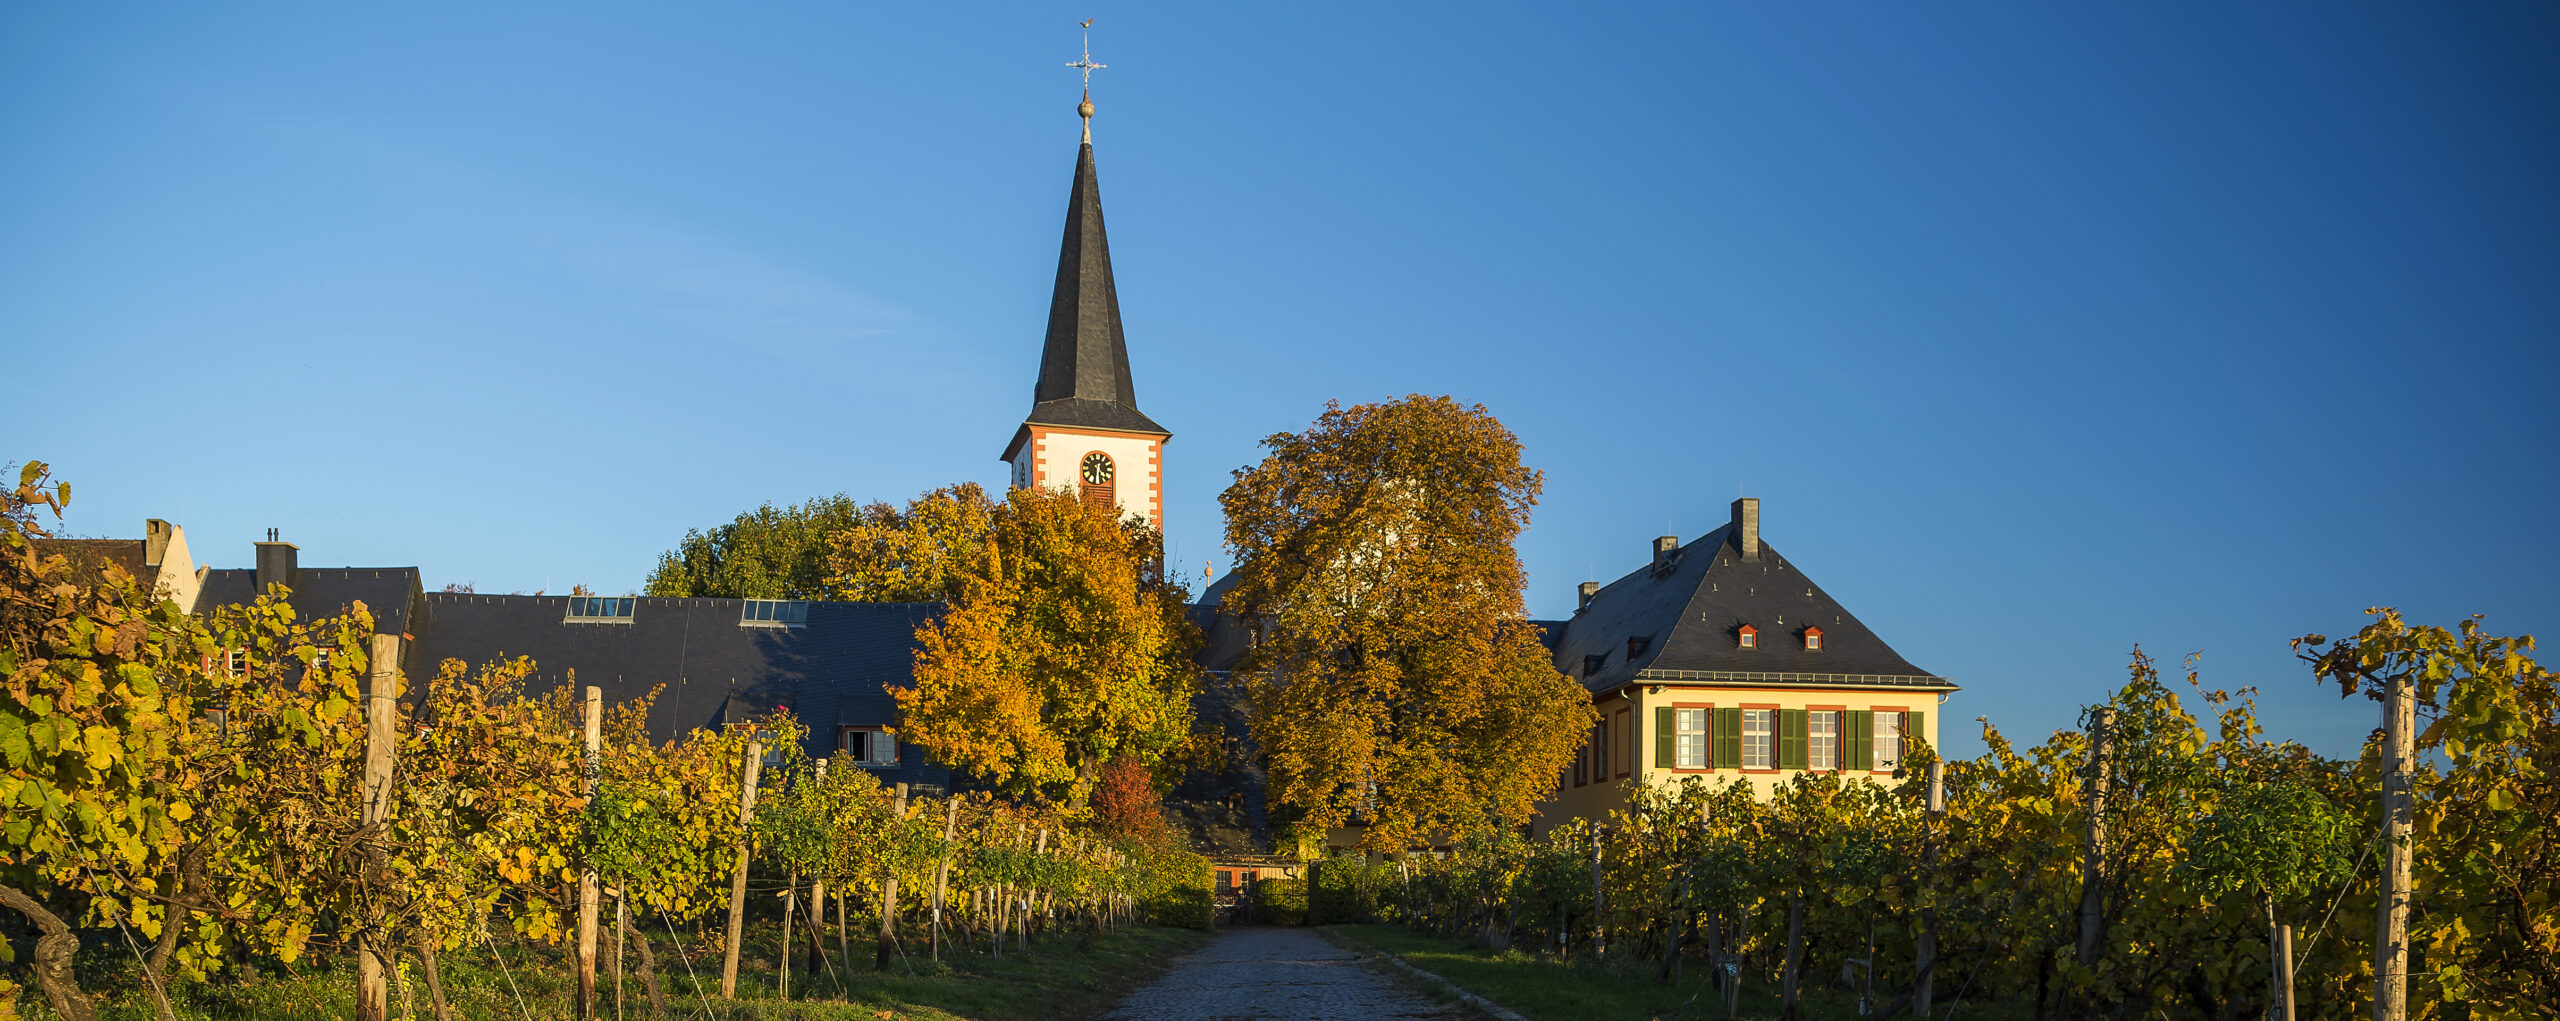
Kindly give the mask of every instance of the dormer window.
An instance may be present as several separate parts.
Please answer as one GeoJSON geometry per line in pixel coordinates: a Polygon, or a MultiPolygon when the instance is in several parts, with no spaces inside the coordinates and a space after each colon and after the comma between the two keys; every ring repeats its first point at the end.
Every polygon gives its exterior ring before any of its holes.
{"type": "Polygon", "coordinates": [[[1803,633],[1803,640],[1804,648],[1809,651],[1820,651],[1823,647],[1823,631],[1817,627],[1807,627],[1803,633]]]}
{"type": "Polygon", "coordinates": [[[1627,655],[1630,661],[1643,654],[1649,645],[1650,637],[1628,637],[1627,642],[1627,655]]]}
{"type": "Polygon", "coordinates": [[[1586,655],[1584,663],[1584,677],[1589,677],[1597,674],[1605,664],[1606,654],[1599,655],[1586,655]]]}
{"type": "Polygon", "coordinates": [[[754,627],[796,628],[806,625],[808,602],[795,600],[745,599],[742,608],[741,626],[754,627]]]}
{"type": "Polygon", "coordinates": [[[631,624],[637,600],[626,597],[606,597],[574,596],[567,599],[567,610],[563,619],[563,623],[604,623],[631,624]]]}
{"type": "Polygon", "coordinates": [[[1740,626],[1737,632],[1738,647],[1745,649],[1756,649],[1758,629],[1751,625],[1745,624],[1740,626]]]}

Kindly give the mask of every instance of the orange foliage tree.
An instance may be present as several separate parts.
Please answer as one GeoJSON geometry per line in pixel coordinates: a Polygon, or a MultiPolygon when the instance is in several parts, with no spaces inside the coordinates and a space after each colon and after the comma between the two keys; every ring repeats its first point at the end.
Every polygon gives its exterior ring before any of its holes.
{"type": "Polygon", "coordinates": [[[1121,756],[1152,764],[1188,737],[1198,670],[1190,658],[1200,639],[1182,610],[1188,595],[1160,575],[1161,539],[1153,530],[1060,492],[1019,488],[991,509],[988,536],[974,556],[953,568],[957,581],[947,614],[920,627],[912,687],[890,689],[901,707],[901,734],[940,761],[971,772],[1010,793],[1074,806],[1084,802],[1103,764],[1121,756]]]}

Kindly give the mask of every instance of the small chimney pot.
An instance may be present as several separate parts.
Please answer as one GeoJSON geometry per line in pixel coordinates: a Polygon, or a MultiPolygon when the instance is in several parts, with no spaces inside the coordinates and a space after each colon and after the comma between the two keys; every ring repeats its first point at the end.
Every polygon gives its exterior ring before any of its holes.
{"type": "Polygon", "coordinates": [[[1579,601],[1576,610],[1587,608],[1595,597],[1601,586],[1597,581],[1587,581],[1580,584],[1578,588],[1579,601]]]}

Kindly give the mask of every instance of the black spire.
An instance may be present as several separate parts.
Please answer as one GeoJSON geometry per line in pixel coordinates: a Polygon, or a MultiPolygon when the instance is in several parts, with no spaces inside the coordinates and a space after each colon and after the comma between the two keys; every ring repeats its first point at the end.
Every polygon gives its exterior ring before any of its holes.
{"type": "Polygon", "coordinates": [[[1109,255],[1092,146],[1087,140],[1080,147],[1065,223],[1046,337],[1031,412],[1024,423],[1089,428],[1162,435],[1171,434],[1138,411],[1109,255]]]}

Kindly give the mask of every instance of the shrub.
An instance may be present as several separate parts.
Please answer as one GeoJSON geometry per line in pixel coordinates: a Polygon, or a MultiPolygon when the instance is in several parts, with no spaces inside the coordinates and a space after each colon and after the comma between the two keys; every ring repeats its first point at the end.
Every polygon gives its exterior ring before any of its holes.
{"type": "Polygon", "coordinates": [[[1305,925],[1308,917],[1308,893],[1306,883],[1299,879],[1274,877],[1256,880],[1252,890],[1254,923],[1275,925],[1305,925]]]}
{"type": "Polygon", "coordinates": [[[1177,887],[1163,891],[1143,902],[1147,920],[1158,925],[1205,930],[1212,929],[1213,906],[1210,889],[1204,884],[1197,887],[1177,887]]]}

